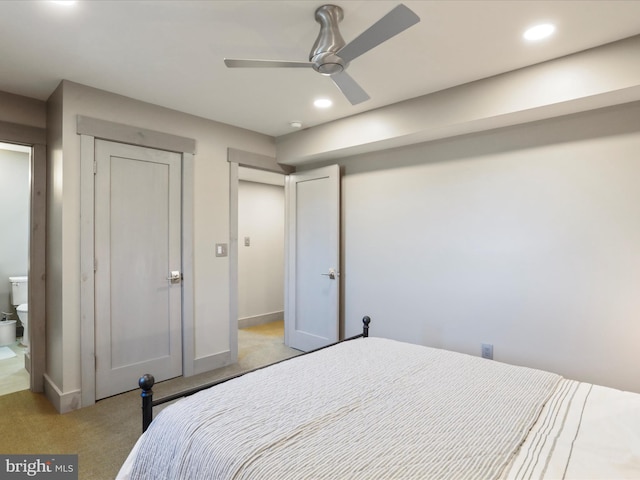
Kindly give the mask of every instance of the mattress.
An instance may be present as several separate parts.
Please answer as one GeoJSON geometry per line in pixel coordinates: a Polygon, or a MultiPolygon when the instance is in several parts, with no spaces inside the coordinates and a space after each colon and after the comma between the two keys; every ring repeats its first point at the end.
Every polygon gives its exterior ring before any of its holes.
{"type": "Polygon", "coordinates": [[[429,479],[622,478],[639,478],[640,396],[563,379],[549,372],[508,365],[462,354],[378,338],[367,338],[347,342],[252,373],[184,399],[163,410],[135,446],[117,477],[124,479],[307,479],[429,479]]]}

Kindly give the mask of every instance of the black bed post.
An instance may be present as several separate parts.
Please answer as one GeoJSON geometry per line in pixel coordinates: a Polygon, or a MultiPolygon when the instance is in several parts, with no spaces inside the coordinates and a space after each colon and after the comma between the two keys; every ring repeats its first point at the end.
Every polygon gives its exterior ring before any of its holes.
{"type": "Polygon", "coordinates": [[[143,434],[147,429],[152,421],[153,415],[152,409],[153,395],[152,388],[155,382],[153,375],[149,374],[145,374],[139,379],[138,383],[142,391],[141,395],[142,399],[142,428],[143,434]]]}
{"type": "Polygon", "coordinates": [[[371,321],[370,317],[368,316],[364,316],[362,320],[363,324],[363,337],[366,338],[369,336],[369,325],[371,321]]]}

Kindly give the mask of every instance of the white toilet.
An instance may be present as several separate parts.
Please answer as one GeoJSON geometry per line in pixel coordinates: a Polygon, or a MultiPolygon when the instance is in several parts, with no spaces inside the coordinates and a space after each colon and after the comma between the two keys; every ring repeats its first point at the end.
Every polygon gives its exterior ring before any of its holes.
{"type": "Polygon", "coordinates": [[[24,329],[22,341],[22,344],[28,347],[29,343],[28,328],[28,276],[17,276],[15,277],[8,277],[12,285],[12,303],[16,308],[17,313],[24,329]]]}

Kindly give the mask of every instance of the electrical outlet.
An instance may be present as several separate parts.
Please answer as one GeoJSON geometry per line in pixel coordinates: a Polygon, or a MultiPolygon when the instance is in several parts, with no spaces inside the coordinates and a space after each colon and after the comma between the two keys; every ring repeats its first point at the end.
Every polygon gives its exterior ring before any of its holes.
{"type": "Polygon", "coordinates": [[[491,359],[493,359],[493,345],[489,344],[482,344],[481,349],[481,354],[482,358],[491,359]]]}

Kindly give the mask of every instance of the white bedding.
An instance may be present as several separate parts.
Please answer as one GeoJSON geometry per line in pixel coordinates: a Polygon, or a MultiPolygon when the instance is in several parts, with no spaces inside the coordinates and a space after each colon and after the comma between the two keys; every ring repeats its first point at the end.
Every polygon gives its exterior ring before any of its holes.
{"type": "Polygon", "coordinates": [[[567,380],[563,380],[550,400],[503,478],[507,480],[536,479],[610,479],[640,479],[640,395],[595,385],[567,380]]]}
{"type": "Polygon", "coordinates": [[[640,396],[569,381],[550,373],[493,362],[471,356],[376,338],[351,341],[255,372],[187,398],[163,410],[136,445],[117,478],[126,479],[348,479],[442,479],[609,478],[640,478],[639,445],[640,396]],[[612,417],[623,409],[631,415],[614,427],[612,417]],[[592,440],[606,440],[605,460],[601,461],[603,445],[592,440]],[[616,401],[616,413],[605,405],[616,401]]]}

